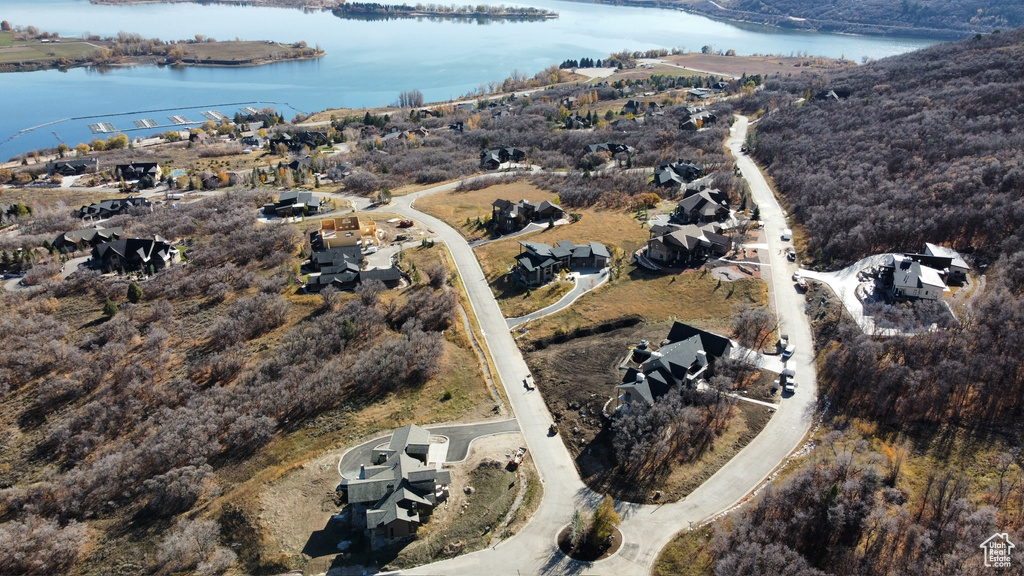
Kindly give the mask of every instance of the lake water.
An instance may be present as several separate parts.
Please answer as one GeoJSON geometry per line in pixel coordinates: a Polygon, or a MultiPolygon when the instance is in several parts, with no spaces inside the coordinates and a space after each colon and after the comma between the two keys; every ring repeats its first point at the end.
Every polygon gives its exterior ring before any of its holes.
{"type": "Polygon", "coordinates": [[[302,41],[325,48],[327,56],[316,61],[288,62],[253,68],[175,68],[141,66],[102,71],[91,69],[54,70],[0,75],[0,159],[32,149],[56,146],[61,140],[71,146],[94,138],[87,124],[106,121],[133,137],[167,129],[130,130],[135,119],[153,118],[163,126],[174,113],[202,122],[201,111],[214,109],[231,116],[241,105],[274,106],[290,119],[296,112],[312,112],[328,108],[375,106],[393,103],[401,90],[420,89],[428,102],[455,98],[489,81],[502,80],[515,70],[530,74],[569,58],[603,58],[613,51],[680,47],[693,52],[710,43],[716,50],[734,49],[738,54],[770,53],[783,54],[800,53],[853,59],[885,57],[927,46],[932,41],[789,32],[747,25],[737,26],[678,11],[544,0],[521,3],[558,12],[561,18],[541,22],[375,21],[342,20],[328,12],[221,5],[177,4],[148,4],[132,6],[98,6],[83,0],[2,0],[0,17],[15,25],[32,26],[70,38],[89,33],[108,37],[123,31],[169,40],[185,39],[200,34],[218,39],[302,41]]]}

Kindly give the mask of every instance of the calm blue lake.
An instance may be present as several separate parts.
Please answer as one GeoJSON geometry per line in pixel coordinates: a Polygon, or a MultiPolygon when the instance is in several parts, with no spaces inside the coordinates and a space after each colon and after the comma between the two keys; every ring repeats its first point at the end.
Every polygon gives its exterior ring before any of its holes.
{"type": "Polygon", "coordinates": [[[327,56],[316,61],[283,63],[253,68],[169,68],[142,66],[109,70],[77,69],[0,75],[0,159],[32,149],[56,146],[61,140],[71,146],[94,138],[87,124],[106,121],[133,137],[164,130],[129,131],[135,119],[150,118],[169,125],[168,115],[179,114],[201,122],[200,111],[216,109],[230,116],[240,107],[235,102],[275,106],[289,119],[297,112],[312,112],[328,108],[387,105],[403,90],[419,89],[428,101],[451,100],[490,81],[501,80],[515,70],[530,74],[569,58],[603,58],[613,51],[680,47],[694,52],[709,43],[717,50],[735,49],[738,54],[771,53],[782,54],[801,53],[855,59],[884,57],[928,46],[932,41],[789,32],[749,26],[736,26],[676,11],[545,0],[532,1],[527,4],[560,13],[560,19],[538,22],[443,22],[407,20],[370,22],[338,19],[328,12],[197,4],[150,4],[120,7],[91,5],[87,0],[2,0],[0,19],[76,38],[86,33],[110,36],[124,31],[167,40],[187,39],[199,34],[219,39],[302,41],[325,48],[327,56]],[[19,134],[24,129],[45,124],[49,125],[19,134]]]}

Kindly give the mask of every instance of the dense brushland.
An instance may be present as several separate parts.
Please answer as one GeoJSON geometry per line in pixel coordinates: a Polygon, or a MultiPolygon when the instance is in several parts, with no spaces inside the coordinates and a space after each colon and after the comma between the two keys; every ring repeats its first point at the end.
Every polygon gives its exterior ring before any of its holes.
{"type": "Polygon", "coordinates": [[[917,36],[936,38],[962,38],[975,33],[987,33],[1000,29],[1006,30],[1024,24],[1024,6],[1014,0],[869,0],[854,2],[847,0],[810,1],[806,0],[724,0],[718,3],[707,0],[680,0],[688,10],[714,17],[765,24],[791,29],[876,35],[917,36]]]}
{"type": "MultiPolygon", "coordinates": [[[[0,573],[33,574],[72,570],[102,573],[198,570],[217,573],[235,563],[249,572],[262,570],[258,543],[232,551],[218,546],[218,535],[242,540],[229,509],[246,516],[253,503],[244,496],[259,476],[301,459],[343,429],[349,438],[418,417],[456,418],[483,399],[470,345],[456,323],[457,292],[448,285],[448,269],[438,261],[420,260],[423,283],[397,293],[369,282],[355,294],[302,295],[295,292],[303,231],[290,224],[257,225],[254,210],[269,194],[238,192],[224,197],[113,218],[109,223],[140,237],[156,233],[181,241],[189,261],[146,279],[81,272],[63,282],[52,279],[61,267],[44,255],[34,268],[40,288],[2,298],[4,338],[0,377],[3,458],[0,464],[0,538],[11,544],[0,555],[0,573]],[[358,414],[363,408],[421,396],[417,415],[398,410],[380,422],[358,414]]],[[[33,223],[34,229],[66,230],[77,224],[54,213],[33,223]]]]}
{"type": "Polygon", "coordinates": [[[700,574],[985,574],[979,545],[994,532],[1008,532],[1016,542],[1024,524],[1024,461],[1020,452],[1020,418],[1024,411],[1023,290],[1020,241],[1024,233],[1024,152],[1020,140],[1024,31],[1018,30],[935,47],[807,81],[767,83],[766,90],[740,105],[749,110],[770,108],[751,141],[804,235],[808,254],[821,266],[838,266],[879,251],[920,251],[925,241],[951,245],[967,254],[977,273],[954,327],[909,338],[873,339],[862,334],[831,300],[819,294],[809,300],[820,363],[819,384],[828,401],[827,428],[813,456],[766,489],[757,502],[707,534],[682,536],[663,559],[659,573],[678,573],[675,566],[701,565],[700,574]],[[851,93],[848,99],[795,101],[825,88],[851,93]]]}

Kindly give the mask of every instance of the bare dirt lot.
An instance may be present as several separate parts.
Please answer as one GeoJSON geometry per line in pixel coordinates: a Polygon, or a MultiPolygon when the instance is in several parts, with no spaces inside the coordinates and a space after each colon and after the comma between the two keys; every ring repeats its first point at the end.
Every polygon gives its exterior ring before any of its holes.
{"type": "MultiPolygon", "coordinates": [[[[600,334],[578,338],[525,353],[525,357],[551,411],[559,423],[559,433],[574,457],[584,481],[595,490],[637,501],[652,501],[654,491],[639,493],[630,486],[616,486],[610,472],[615,463],[611,451],[611,434],[602,412],[607,404],[609,414],[614,408],[615,386],[621,382],[622,374],[618,367],[625,356],[629,345],[634,345],[643,339],[658,343],[664,338],[671,324],[664,322],[656,324],[641,323],[600,334]]],[[[738,411],[724,434],[716,439],[712,448],[694,462],[677,466],[659,482],[665,500],[674,501],[684,497],[723,465],[764,427],[771,415],[771,409],[740,401],[737,405],[738,411]]],[[[745,377],[751,397],[761,398],[768,375],[753,373],[745,377]]]]}

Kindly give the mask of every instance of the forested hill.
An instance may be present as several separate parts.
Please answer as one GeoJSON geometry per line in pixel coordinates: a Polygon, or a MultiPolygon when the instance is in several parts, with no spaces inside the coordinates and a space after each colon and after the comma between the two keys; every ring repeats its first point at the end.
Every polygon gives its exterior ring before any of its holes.
{"type": "Polygon", "coordinates": [[[828,347],[827,338],[838,338],[840,345],[826,359],[822,382],[831,397],[847,410],[900,426],[910,422],[958,422],[967,425],[1015,426],[1024,410],[1024,323],[1024,29],[933,47],[824,77],[774,79],[743,108],[775,106],[757,125],[754,154],[767,168],[809,242],[804,256],[833,269],[874,253],[923,250],[925,242],[950,245],[964,253],[982,279],[972,281],[958,328],[880,343],[856,333],[827,334],[818,345],[828,347]],[[842,100],[814,98],[824,87],[851,94],[842,100]],[[799,96],[810,97],[800,105],[794,104],[799,96]]]}
{"type": "MultiPolygon", "coordinates": [[[[807,254],[818,261],[801,264],[837,267],[876,252],[921,251],[925,242],[948,243],[967,253],[974,270],[970,281],[951,299],[958,318],[942,328],[908,337],[879,338],[866,335],[827,294],[813,294],[806,300],[814,325],[821,397],[828,400],[824,423],[831,431],[817,439],[820,448],[786,479],[770,483],[756,501],[705,536],[714,574],[924,576],[990,574],[978,545],[996,531],[1018,539],[1024,526],[1024,489],[1011,494],[1007,487],[1024,488],[1024,457],[1019,450],[1024,436],[1024,270],[1024,32],[1014,31],[935,47],[822,77],[803,75],[776,78],[738,104],[744,111],[769,110],[756,125],[755,156],[767,169],[809,243],[807,254]],[[814,98],[825,88],[849,98],[814,98]]],[[[907,313],[923,306],[921,302],[890,305],[885,312],[907,313]]]]}
{"type": "Polygon", "coordinates": [[[945,38],[960,38],[977,33],[987,33],[999,29],[1005,30],[1024,25],[1024,4],[1018,0],[723,0],[716,2],[700,0],[693,4],[694,10],[714,16],[768,24],[790,28],[865,34],[910,35],[945,38]]]}
{"type": "MultiPolygon", "coordinates": [[[[797,218],[809,231],[809,254],[824,263],[844,264],[872,253],[900,250],[922,250],[924,241],[946,243],[985,262],[995,262],[1001,255],[1024,263],[1024,199],[1024,36],[1024,29],[933,47],[814,80],[795,83],[767,82],[767,90],[789,89],[789,96],[775,96],[777,103],[807,95],[809,100],[798,106],[783,105],[758,123],[755,155],[768,167],[797,218]],[[851,94],[846,100],[818,100],[813,97],[826,87],[851,94]]],[[[1014,281],[1014,290],[1021,291],[1021,280],[1014,281]]]]}

